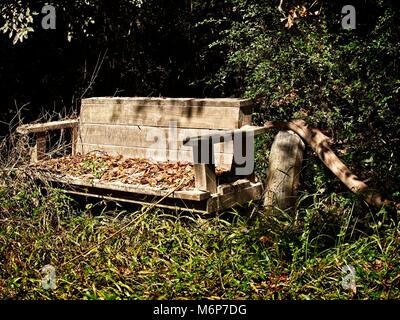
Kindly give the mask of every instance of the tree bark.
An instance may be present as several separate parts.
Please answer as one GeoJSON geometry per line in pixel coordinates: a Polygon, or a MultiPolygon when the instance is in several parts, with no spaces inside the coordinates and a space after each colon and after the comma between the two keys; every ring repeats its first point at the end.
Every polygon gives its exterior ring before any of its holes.
{"type": "Polygon", "coordinates": [[[289,122],[273,121],[266,122],[264,126],[267,128],[275,128],[281,130],[291,130],[298,134],[303,140],[309,144],[326,166],[354,193],[362,195],[368,203],[377,207],[381,207],[384,205],[396,206],[400,210],[400,205],[384,198],[380,193],[369,188],[363,181],[359,180],[335,154],[330,148],[329,145],[331,139],[325,135],[318,129],[309,127],[304,120],[293,120],[289,122]]]}

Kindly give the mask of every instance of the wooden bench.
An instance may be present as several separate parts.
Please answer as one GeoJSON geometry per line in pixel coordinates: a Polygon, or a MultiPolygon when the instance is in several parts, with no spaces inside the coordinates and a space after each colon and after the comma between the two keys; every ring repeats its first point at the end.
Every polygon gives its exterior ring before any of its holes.
{"type": "Polygon", "coordinates": [[[109,154],[129,157],[151,159],[157,161],[187,161],[193,163],[195,178],[195,188],[191,190],[174,190],[115,182],[103,182],[98,179],[87,181],[83,179],[50,175],[45,176],[45,180],[59,186],[68,193],[96,197],[108,200],[141,204],[159,202],[157,206],[202,212],[214,212],[253,200],[259,199],[262,195],[262,183],[254,181],[254,163],[249,163],[254,159],[252,140],[255,135],[265,131],[265,128],[251,127],[252,104],[250,100],[229,98],[217,99],[165,98],[129,97],[98,97],[82,99],[79,119],[75,119],[38,124],[21,125],[16,131],[21,134],[34,134],[36,144],[32,153],[32,163],[46,159],[47,133],[52,130],[67,129],[71,131],[72,145],[72,155],[85,154],[95,151],[100,151],[109,154]],[[226,173],[220,176],[216,176],[216,166],[225,169],[226,173]],[[243,166],[251,167],[243,172],[243,166]]]}

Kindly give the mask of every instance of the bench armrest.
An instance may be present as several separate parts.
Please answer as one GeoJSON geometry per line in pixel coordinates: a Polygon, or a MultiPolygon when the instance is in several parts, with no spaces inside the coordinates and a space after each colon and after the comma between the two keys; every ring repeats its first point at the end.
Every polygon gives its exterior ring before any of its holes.
{"type": "Polygon", "coordinates": [[[22,126],[17,127],[16,131],[21,134],[39,133],[43,133],[49,131],[60,129],[65,129],[69,128],[70,129],[75,127],[78,126],[79,120],[77,119],[68,119],[70,120],[55,121],[46,123],[30,124],[20,125],[22,126]]]}
{"type": "Polygon", "coordinates": [[[247,132],[254,135],[258,135],[264,133],[268,131],[268,127],[262,127],[246,125],[239,129],[222,131],[219,133],[215,133],[198,136],[190,137],[186,138],[182,143],[187,146],[191,146],[198,145],[200,141],[208,140],[212,144],[231,141],[234,140],[234,136],[238,134],[242,134],[247,132]]]}
{"type": "Polygon", "coordinates": [[[76,147],[78,136],[78,131],[79,119],[68,119],[70,120],[55,121],[46,123],[32,124],[27,124],[17,127],[16,131],[21,134],[26,135],[31,134],[35,134],[35,138],[36,142],[35,146],[31,154],[31,162],[35,162],[41,160],[45,158],[46,146],[46,132],[56,130],[67,129],[71,129],[72,151],[72,155],[76,155],[76,147]]]}
{"type": "Polygon", "coordinates": [[[182,144],[193,147],[193,154],[195,177],[195,184],[196,188],[214,193],[217,193],[217,184],[215,171],[214,148],[214,144],[223,142],[234,141],[234,150],[233,161],[231,171],[234,175],[247,176],[253,175],[254,169],[254,136],[265,132],[269,129],[265,127],[245,126],[239,129],[223,131],[216,133],[205,135],[186,138],[182,144]],[[252,153],[253,157],[252,160],[248,161],[248,153],[252,153]],[[250,134],[250,141],[246,138],[246,133],[250,134]]]}

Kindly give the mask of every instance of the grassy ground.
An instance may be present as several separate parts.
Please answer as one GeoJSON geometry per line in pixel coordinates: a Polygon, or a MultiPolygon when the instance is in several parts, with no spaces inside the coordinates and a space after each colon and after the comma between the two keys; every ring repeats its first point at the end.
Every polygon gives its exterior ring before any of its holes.
{"type": "Polygon", "coordinates": [[[372,211],[360,201],[347,194],[331,194],[327,197],[319,194],[302,196],[295,217],[284,213],[274,213],[260,223],[257,204],[221,215],[207,216],[188,213],[167,212],[157,209],[134,208],[124,211],[93,204],[79,205],[54,188],[45,196],[29,181],[17,181],[8,174],[0,186],[0,299],[187,299],[191,298],[226,299],[400,299],[400,271],[399,260],[400,232],[396,214],[390,214],[383,209],[378,212],[372,211]],[[43,290],[41,269],[48,263],[56,268],[56,290],[43,290]],[[342,289],[343,276],[342,268],[347,265],[354,267],[356,276],[356,291],[342,289]]]}

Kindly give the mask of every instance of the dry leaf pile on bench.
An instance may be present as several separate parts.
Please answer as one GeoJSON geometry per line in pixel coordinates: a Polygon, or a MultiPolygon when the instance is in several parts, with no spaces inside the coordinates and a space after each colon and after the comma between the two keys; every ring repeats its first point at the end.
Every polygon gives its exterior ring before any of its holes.
{"type": "MultiPolygon", "coordinates": [[[[187,190],[194,189],[195,182],[193,165],[189,162],[181,161],[174,162],[170,161],[162,162],[139,158],[126,157],[121,155],[115,156],[102,152],[95,152],[83,155],[68,156],[40,161],[32,165],[37,170],[59,176],[72,177],[88,180],[98,179],[102,182],[119,182],[129,184],[156,187],[164,189],[171,189],[181,185],[180,190],[187,190]]],[[[217,175],[223,174],[224,170],[220,168],[216,168],[217,175]]]]}

